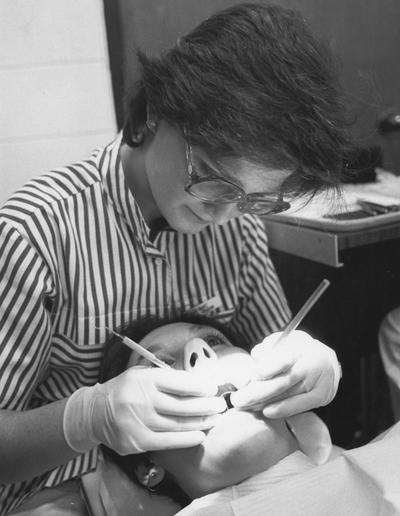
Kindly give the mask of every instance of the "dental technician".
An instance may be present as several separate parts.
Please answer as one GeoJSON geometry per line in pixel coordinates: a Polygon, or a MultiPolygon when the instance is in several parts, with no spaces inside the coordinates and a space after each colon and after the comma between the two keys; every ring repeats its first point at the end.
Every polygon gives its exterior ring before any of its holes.
{"type": "Polygon", "coordinates": [[[334,351],[302,332],[295,332],[277,350],[272,349],[273,333],[285,327],[291,315],[269,255],[261,216],[287,210],[290,198],[310,195],[338,185],[347,136],[340,91],[326,51],[311,35],[302,17],[287,9],[262,4],[241,4],[213,15],[157,58],[138,53],[142,76],[133,90],[123,131],[113,142],[95,151],[87,160],[54,170],[27,183],[8,200],[0,213],[0,516],[15,510],[19,505],[59,486],[68,485],[96,466],[97,446],[102,443],[122,454],[198,445],[226,407],[223,400],[215,396],[217,387],[182,370],[129,370],[102,385],[96,383],[104,344],[112,330],[148,315],[161,317],[193,309],[215,317],[250,338],[261,379],[232,396],[234,406],[250,410],[258,406],[269,417],[283,417],[330,403],[337,390],[341,370],[334,351]]]}

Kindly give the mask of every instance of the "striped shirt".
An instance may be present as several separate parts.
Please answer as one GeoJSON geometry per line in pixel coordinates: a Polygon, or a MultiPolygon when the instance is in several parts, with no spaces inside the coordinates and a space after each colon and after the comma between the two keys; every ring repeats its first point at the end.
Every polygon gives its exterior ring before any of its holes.
{"type": "MultiPolygon", "coordinates": [[[[10,198],[0,211],[0,408],[19,411],[33,408],[67,397],[79,387],[96,383],[104,344],[107,338],[107,327],[116,329],[140,318],[150,316],[166,317],[180,311],[196,310],[214,316],[248,337],[254,344],[269,333],[282,329],[289,317],[289,310],[268,253],[267,240],[262,222],[256,216],[244,215],[221,226],[209,226],[194,236],[163,229],[153,238],[137,204],[126,184],[119,153],[121,136],[107,146],[98,150],[86,161],[55,170],[30,181],[10,198]]],[[[27,497],[46,486],[53,486],[93,469],[96,464],[96,449],[33,480],[0,487],[0,514],[5,514],[27,497]]]]}

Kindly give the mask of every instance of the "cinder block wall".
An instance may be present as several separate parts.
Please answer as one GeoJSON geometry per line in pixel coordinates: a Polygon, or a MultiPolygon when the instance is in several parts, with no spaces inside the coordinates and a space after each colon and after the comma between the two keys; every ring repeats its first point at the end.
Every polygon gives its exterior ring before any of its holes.
{"type": "Polygon", "coordinates": [[[28,179],[51,169],[86,157],[94,147],[107,142],[115,135],[116,127],[102,0],[1,0],[0,7],[0,206],[8,196],[28,179]]]}

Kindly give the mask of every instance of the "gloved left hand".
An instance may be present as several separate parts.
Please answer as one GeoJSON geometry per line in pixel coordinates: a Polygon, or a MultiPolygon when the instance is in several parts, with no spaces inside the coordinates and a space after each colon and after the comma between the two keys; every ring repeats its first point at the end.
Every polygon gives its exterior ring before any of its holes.
{"type": "Polygon", "coordinates": [[[329,404],[336,394],[341,374],[341,368],[335,352],[330,348],[302,331],[293,331],[286,339],[274,345],[280,336],[281,332],[270,335],[252,349],[251,354],[255,361],[258,372],[258,379],[254,380],[231,395],[231,401],[234,407],[246,410],[257,410],[262,411],[265,417],[272,418],[286,417],[329,404]]]}

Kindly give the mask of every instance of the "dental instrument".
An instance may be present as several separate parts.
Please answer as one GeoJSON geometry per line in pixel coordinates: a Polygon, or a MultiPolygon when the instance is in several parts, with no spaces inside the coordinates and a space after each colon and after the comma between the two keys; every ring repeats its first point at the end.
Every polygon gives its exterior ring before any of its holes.
{"type": "Polygon", "coordinates": [[[111,329],[106,326],[104,327],[116,336],[119,337],[124,344],[144,358],[145,358],[155,365],[161,368],[171,369],[171,366],[170,366],[142,346],[131,339],[123,335],[118,333],[111,329]]]}
{"type": "Polygon", "coordinates": [[[310,296],[304,304],[297,313],[288,324],[287,326],[275,343],[274,347],[284,340],[295,330],[317,301],[330,284],[329,280],[324,279],[310,296]]]}

